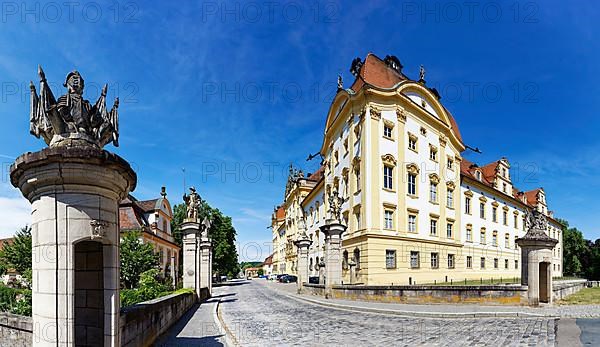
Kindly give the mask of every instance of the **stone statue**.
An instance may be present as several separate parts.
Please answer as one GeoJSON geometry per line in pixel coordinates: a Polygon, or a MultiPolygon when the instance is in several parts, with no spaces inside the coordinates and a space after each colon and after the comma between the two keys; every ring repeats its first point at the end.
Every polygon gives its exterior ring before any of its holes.
{"type": "Polygon", "coordinates": [[[186,219],[188,220],[197,221],[201,199],[194,187],[190,187],[190,195],[183,194],[183,199],[186,205],[186,219]]]}
{"type": "Polygon", "coordinates": [[[106,105],[107,84],[103,87],[101,95],[93,106],[88,100],[83,99],[84,81],[79,72],[75,71],[68,74],[64,85],[67,89],[67,93],[56,100],[47,82],[44,72],[40,65],[38,72],[40,79],[40,92],[39,97],[32,81],[30,85],[31,99],[30,122],[30,132],[38,138],[42,137],[49,147],[66,146],[95,146],[101,148],[111,142],[118,147],[118,112],[119,100],[117,97],[112,108],[109,112],[106,105]]]}
{"type": "Polygon", "coordinates": [[[345,89],[343,87],[343,81],[342,76],[338,74],[337,81],[337,88],[339,90],[337,91],[345,89]]]}
{"type": "Polygon", "coordinates": [[[202,222],[200,229],[201,229],[201,238],[205,239],[208,238],[208,231],[210,230],[211,224],[212,224],[210,219],[207,217],[205,217],[202,222]]]}
{"type": "Polygon", "coordinates": [[[422,65],[420,65],[419,74],[419,81],[421,82],[425,82],[425,76],[426,72],[424,66],[422,65]]]}
{"type": "Polygon", "coordinates": [[[343,198],[339,196],[339,192],[335,188],[334,190],[330,192],[328,199],[329,205],[329,210],[330,218],[334,220],[341,221],[341,207],[343,203],[344,199],[343,198]]]}
{"type": "Polygon", "coordinates": [[[533,211],[528,211],[526,217],[526,225],[528,230],[531,229],[537,230],[544,231],[547,229],[547,225],[548,225],[546,216],[542,213],[536,210],[531,210],[533,211]]]}

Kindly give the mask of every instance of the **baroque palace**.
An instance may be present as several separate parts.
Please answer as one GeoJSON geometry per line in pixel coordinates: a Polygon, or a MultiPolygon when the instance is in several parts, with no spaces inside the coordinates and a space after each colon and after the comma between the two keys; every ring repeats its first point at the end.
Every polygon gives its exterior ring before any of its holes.
{"type": "Polygon", "coordinates": [[[304,225],[312,244],[309,249],[309,276],[318,276],[324,252],[324,237],[319,228],[326,221],[329,191],[337,191],[344,200],[342,207],[343,222],[349,227],[342,237],[342,283],[385,284],[420,284],[483,279],[521,277],[521,252],[515,240],[525,234],[525,213],[534,208],[548,217],[548,236],[560,240],[554,249],[552,277],[562,276],[562,238],[560,225],[549,211],[544,190],[521,191],[511,183],[510,162],[506,158],[481,166],[464,159],[461,154],[466,148],[454,117],[442,104],[437,90],[427,87],[422,67],[418,81],[412,80],[404,74],[399,60],[394,56],[386,56],[383,60],[369,53],[365,60],[355,59],[350,70],[356,79],[348,90],[340,85],[328,112],[320,154],[323,158],[323,165],[316,173],[306,174],[291,167],[283,203],[274,210],[272,217],[273,244],[272,273],[297,274],[297,251],[294,243],[304,225]]]}

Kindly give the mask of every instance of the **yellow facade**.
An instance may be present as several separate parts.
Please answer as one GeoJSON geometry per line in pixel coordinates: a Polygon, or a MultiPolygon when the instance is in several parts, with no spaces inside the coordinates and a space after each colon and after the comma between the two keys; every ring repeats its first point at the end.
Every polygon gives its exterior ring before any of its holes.
{"type": "MultiPolygon", "coordinates": [[[[323,254],[321,250],[323,241],[318,228],[325,220],[328,209],[327,197],[332,189],[338,191],[343,198],[342,215],[348,228],[343,237],[343,283],[386,284],[419,284],[469,280],[510,279],[521,277],[520,252],[513,240],[525,234],[524,227],[507,223],[522,217],[528,209],[536,208],[549,215],[545,199],[537,196],[533,206],[530,197],[513,190],[508,171],[502,170],[510,164],[504,159],[489,169],[485,166],[480,181],[475,178],[479,168],[465,167],[462,156],[465,147],[453,117],[440,102],[435,91],[427,87],[424,81],[409,80],[396,66],[369,54],[351,89],[338,91],[328,113],[321,151],[324,161],[324,172],[317,182],[292,176],[293,189],[286,189],[285,208],[285,241],[279,235],[273,239],[288,245],[285,260],[285,271],[281,271],[282,258],[274,258],[274,265],[279,265],[279,273],[296,273],[296,250],[292,243],[298,233],[298,220],[304,212],[308,233],[313,241],[310,252],[309,275],[318,275],[315,265],[323,254]],[[473,220],[478,211],[479,200],[472,202],[471,211],[465,211],[467,198],[474,200],[479,197],[484,210],[494,211],[496,217],[473,220]],[[350,278],[349,259],[357,263],[354,278],[350,278]],[[473,234],[482,234],[481,238],[474,240],[473,234]]],[[[562,275],[561,239],[559,224],[550,217],[550,235],[558,238],[554,275],[562,275]]]]}

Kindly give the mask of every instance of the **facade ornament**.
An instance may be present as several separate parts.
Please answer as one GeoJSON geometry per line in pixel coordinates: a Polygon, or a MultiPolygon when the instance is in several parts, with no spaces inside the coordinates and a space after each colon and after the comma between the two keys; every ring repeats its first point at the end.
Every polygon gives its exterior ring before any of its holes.
{"type": "Polygon", "coordinates": [[[357,77],[360,73],[361,68],[363,64],[363,63],[360,57],[357,57],[352,61],[350,71],[353,76],[357,77]]]}
{"type": "Polygon", "coordinates": [[[526,216],[526,225],[528,230],[546,231],[548,223],[547,220],[546,216],[542,213],[536,210],[531,211],[533,212],[527,211],[526,216]]]}
{"type": "Polygon", "coordinates": [[[456,186],[454,182],[452,181],[447,181],[446,184],[449,189],[454,190],[456,186]]]}
{"type": "Polygon", "coordinates": [[[73,71],[68,74],[64,85],[67,89],[67,93],[56,100],[48,84],[44,72],[40,66],[38,70],[40,81],[40,92],[38,96],[34,83],[30,82],[31,103],[30,116],[30,133],[37,138],[42,137],[48,146],[52,147],[65,146],[92,146],[100,148],[111,142],[118,147],[118,113],[119,99],[116,98],[111,111],[107,110],[106,103],[107,85],[104,85],[99,98],[94,105],[83,98],[84,80],[78,71],[73,71]]]}
{"type": "Polygon", "coordinates": [[[438,184],[440,180],[438,175],[434,173],[431,173],[429,176],[431,182],[435,184],[438,184]]]}
{"type": "Polygon", "coordinates": [[[441,147],[445,147],[447,143],[447,141],[448,139],[446,135],[442,134],[440,134],[439,139],[440,145],[441,147]]]}
{"type": "Polygon", "coordinates": [[[370,109],[370,115],[372,119],[379,120],[381,119],[381,110],[378,109],[378,108],[371,106],[370,109]]]}
{"type": "Polygon", "coordinates": [[[425,84],[426,83],[425,78],[426,71],[423,65],[420,65],[419,74],[419,81],[417,82],[425,84]]]}
{"type": "Polygon", "coordinates": [[[104,238],[106,235],[106,229],[108,225],[108,223],[104,221],[96,220],[91,220],[90,224],[92,228],[91,240],[95,240],[104,238]]]}
{"type": "Polygon", "coordinates": [[[189,187],[190,193],[189,195],[184,194],[183,199],[186,205],[186,220],[197,221],[198,217],[201,200],[199,195],[194,187],[189,187]]]}
{"type": "Polygon", "coordinates": [[[338,73],[337,82],[337,90],[339,91],[344,89],[343,86],[343,80],[341,75],[339,74],[338,73]]]}
{"type": "Polygon", "coordinates": [[[395,166],[397,162],[393,155],[388,153],[382,156],[381,157],[382,161],[387,164],[390,165],[395,166]]]}
{"type": "Polygon", "coordinates": [[[401,107],[397,107],[396,110],[397,120],[404,123],[406,122],[407,116],[405,109],[401,107]]]}
{"type": "Polygon", "coordinates": [[[339,196],[339,192],[335,189],[331,191],[330,191],[328,199],[329,205],[329,210],[330,218],[337,221],[341,221],[341,209],[343,202],[343,198],[339,196]]]}
{"type": "Polygon", "coordinates": [[[408,173],[416,175],[419,174],[420,169],[419,168],[417,164],[413,163],[410,163],[406,166],[408,173]]]}

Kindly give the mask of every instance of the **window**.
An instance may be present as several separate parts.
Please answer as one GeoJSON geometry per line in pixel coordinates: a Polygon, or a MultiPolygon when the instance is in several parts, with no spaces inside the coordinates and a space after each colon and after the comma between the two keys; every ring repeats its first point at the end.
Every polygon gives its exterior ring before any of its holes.
{"type": "Polygon", "coordinates": [[[480,171],[476,171],[476,174],[475,172],[477,180],[481,181],[481,173],[480,171]]]}
{"type": "Polygon", "coordinates": [[[466,261],[466,267],[468,268],[472,268],[472,256],[467,256],[466,261]]]}
{"type": "Polygon", "coordinates": [[[453,234],[453,229],[452,231],[453,225],[452,223],[447,223],[447,238],[452,238],[453,234]]]}
{"type": "Polygon", "coordinates": [[[439,264],[438,253],[431,253],[431,268],[439,268],[439,264]]]}
{"type": "Polygon", "coordinates": [[[357,248],[355,248],[353,252],[353,259],[356,265],[355,267],[357,270],[360,269],[360,250],[357,248]]]}
{"type": "Polygon", "coordinates": [[[339,163],[339,155],[337,149],[334,153],[334,165],[336,165],[336,167],[339,163]]]}
{"type": "Polygon", "coordinates": [[[472,241],[472,228],[471,226],[467,226],[466,229],[466,240],[468,241],[472,241]]]}
{"type": "Polygon", "coordinates": [[[502,168],[501,173],[502,171],[502,176],[505,177],[506,177],[506,169],[504,168],[502,168]]]}
{"type": "Polygon", "coordinates": [[[485,269],[485,257],[481,257],[480,260],[480,267],[481,269],[485,269]]]}
{"type": "Polygon", "coordinates": [[[384,125],[384,137],[391,138],[392,136],[392,126],[391,128],[388,124],[384,125]]]}
{"type": "MultiPolygon", "coordinates": [[[[493,207],[492,212],[492,220],[493,222],[497,222],[497,208],[495,207],[493,207]]],[[[483,218],[485,217],[480,217],[483,218]]]]}
{"type": "Polygon", "coordinates": [[[516,235],[514,238],[514,249],[517,249],[518,247],[518,245],[516,241],[518,237],[516,235]]]}
{"type": "Polygon", "coordinates": [[[466,197],[465,200],[465,213],[470,215],[471,213],[471,199],[470,197],[466,197]]]}
{"type": "Polygon", "coordinates": [[[505,248],[508,248],[506,249],[510,248],[509,235],[510,234],[505,234],[505,248]]]}
{"type": "Polygon", "coordinates": [[[480,233],[480,244],[485,244],[486,242],[486,235],[485,230],[481,230],[480,233]]]}
{"type": "Polygon", "coordinates": [[[431,146],[430,149],[430,160],[435,161],[437,161],[437,149],[435,147],[431,146]]]}
{"type": "Polygon", "coordinates": [[[416,175],[411,173],[409,173],[408,176],[408,194],[411,195],[416,196],[416,175]]]}
{"type": "Polygon", "coordinates": [[[451,189],[447,189],[447,207],[449,208],[453,208],[453,190],[451,189]]]}
{"type": "Polygon", "coordinates": [[[384,224],[386,229],[393,229],[393,211],[391,210],[385,210],[384,213],[384,224]]]}
{"type": "Polygon", "coordinates": [[[503,223],[504,225],[508,225],[508,215],[507,211],[503,211],[503,223]]]}
{"type": "Polygon", "coordinates": [[[518,219],[517,215],[514,215],[514,228],[517,229],[518,227],[518,219]]]}
{"type": "Polygon", "coordinates": [[[505,183],[503,183],[503,192],[506,193],[507,193],[507,184],[505,183]]]}
{"type": "Polygon", "coordinates": [[[360,170],[357,166],[354,171],[355,174],[356,188],[357,191],[361,189],[360,184],[360,170]]]}
{"type": "Polygon", "coordinates": [[[518,260],[515,260],[514,263],[514,268],[517,269],[518,269],[518,260]]]}
{"type": "Polygon", "coordinates": [[[384,188],[387,189],[393,189],[393,183],[392,185],[393,179],[393,168],[389,166],[385,165],[384,168],[383,175],[384,173],[384,188]]]}
{"type": "Polygon", "coordinates": [[[396,268],[396,251],[394,250],[386,250],[386,267],[387,269],[391,269],[396,268]]]}
{"type": "Polygon", "coordinates": [[[411,251],[410,254],[410,264],[411,268],[418,268],[420,267],[420,263],[419,252],[417,251],[411,251]]]}
{"type": "Polygon", "coordinates": [[[505,259],[505,269],[508,269],[509,267],[509,260],[507,259],[505,259]]]}
{"type": "Polygon", "coordinates": [[[430,184],[430,202],[437,202],[437,184],[432,182],[430,184]]]}
{"type": "Polygon", "coordinates": [[[420,130],[420,134],[424,136],[427,134],[427,130],[423,127],[421,127],[420,130]]]}
{"type": "Polygon", "coordinates": [[[497,239],[497,231],[493,231],[492,240],[492,245],[494,246],[498,246],[497,239]]]}
{"type": "Polygon", "coordinates": [[[498,269],[499,264],[498,263],[498,258],[494,258],[494,268],[497,269],[498,269]]]}
{"type": "Polygon", "coordinates": [[[480,218],[485,219],[485,204],[486,203],[482,202],[480,204],[480,218]]]}
{"type": "Polygon", "coordinates": [[[349,152],[348,138],[346,138],[343,143],[344,149],[344,155],[347,155],[349,152]]]}
{"type": "Polygon", "coordinates": [[[342,268],[345,270],[347,270],[349,267],[348,263],[349,265],[348,251],[346,250],[345,249],[343,253],[342,264],[342,268]]]}
{"type": "Polygon", "coordinates": [[[452,170],[453,170],[454,164],[454,163],[453,159],[449,158],[447,160],[447,169],[452,170]]]}
{"type": "Polygon", "coordinates": [[[454,254],[448,254],[448,268],[453,269],[455,266],[454,258],[454,254]]]}
{"type": "Polygon", "coordinates": [[[437,220],[433,219],[431,219],[430,224],[430,233],[432,236],[436,236],[437,234],[437,220]]]}
{"type": "Polygon", "coordinates": [[[360,211],[356,211],[355,214],[356,225],[357,229],[360,229],[361,225],[361,218],[360,211]]]}
{"type": "Polygon", "coordinates": [[[409,214],[408,217],[408,231],[411,232],[416,232],[417,230],[417,225],[416,227],[417,220],[417,216],[413,214],[409,214]]]}
{"type": "Polygon", "coordinates": [[[411,134],[409,134],[408,147],[410,150],[417,151],[417,137],[411,134]]]}

